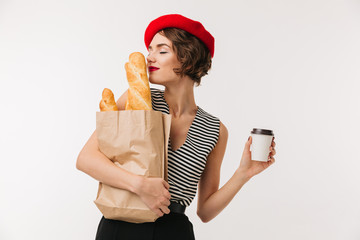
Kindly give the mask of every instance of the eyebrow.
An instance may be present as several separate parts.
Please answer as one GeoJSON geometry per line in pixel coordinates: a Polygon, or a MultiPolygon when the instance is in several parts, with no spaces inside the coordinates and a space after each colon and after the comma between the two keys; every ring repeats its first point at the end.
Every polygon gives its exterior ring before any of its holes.
{"type": "MultiPolygon", "coordinates": [[[[164,43],[159,43],[161,44],[157,44],[156,47],[158,48],[164,46],[166,46],[170,48],[170,46],[164,43]]],[[[149,45],[149,49],[152,49],[151,45],[150,47],[149,45]]]]}

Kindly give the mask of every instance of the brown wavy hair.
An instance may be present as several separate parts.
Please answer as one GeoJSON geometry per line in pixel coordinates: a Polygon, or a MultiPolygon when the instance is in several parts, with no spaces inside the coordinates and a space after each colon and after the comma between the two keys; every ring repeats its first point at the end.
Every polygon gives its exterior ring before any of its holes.
{"type": "Polygon", "coordinates": [[[196,84],[196,86],[199,86],[201,82],[201,78],[207,74],[211,67],[212,61],[211,55],[209,50],[203,42],[193,35],[181,29],[175,28],[163,28],[159,33],[169,39],[172,43],[173,49],[177,56],[178,61],[181,63],[181,68],[174,68],[174,72],[182,76],[188,75],[196,84]]]}

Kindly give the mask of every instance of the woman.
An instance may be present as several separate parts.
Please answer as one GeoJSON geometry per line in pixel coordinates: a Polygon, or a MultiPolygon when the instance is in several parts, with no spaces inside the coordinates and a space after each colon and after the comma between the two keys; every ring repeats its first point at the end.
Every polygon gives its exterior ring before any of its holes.
{"type": "MultiPolygon", "coordinates": [[[[155,88],[151,88],[153,110],[161,111],[172,115],[168,154],[168,183],[160,178],[148,178],[136,175],[117,167],[98,150],[96,130],[92,135],[80,153],[77,162],[77,168],[104,183],[119,188],[126,189],[137,194],[149,208],[160,217],[154,222],[138,224],[102,218],[99,225],[96,239],[195,239],[192,225],[185,213],[185,208],[190,204],[198,190],[197,214],[203,222],[207,222],[214,218],[226,207],[243,185],[255,175],[261,172],[275,162],[275,141],[272,142],[268,162],[261,162],[251,161],[250,145],[252,140],[250,136],[246,143],[239,166],[233,175],[223,187],[219,190],[220,170],[227,143],[228,131],[222,122],[217,118],[196,105],[193,92],[194,84],[199,87],[202,76],[206,75],[211,66],[211,60],[214,54],[214,37],[198,22],[177,14],[171,14],[157,18],[150,23],[145,32],[145,44],[149,52],[147,59],[150,83],[164,85],[164,91],[155,88]]],[[[127,97],[127,90],[117,101],[118,109],[124,110],[127,97]]]]}

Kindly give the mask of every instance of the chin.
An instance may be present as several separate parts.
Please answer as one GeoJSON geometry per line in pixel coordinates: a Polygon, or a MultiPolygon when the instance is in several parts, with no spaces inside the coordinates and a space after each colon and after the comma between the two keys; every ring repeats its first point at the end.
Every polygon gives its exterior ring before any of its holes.
{"type": "Polygon", "coordinates": [[[162,81],[160,80],[149,76],[149,82],[153,84],[157,84],[162,85],[162,81]]]}
{"type": "Polygon", "coordinates": [[[153,78],[149,77],[149,82],[154,84],[153,78]]]}

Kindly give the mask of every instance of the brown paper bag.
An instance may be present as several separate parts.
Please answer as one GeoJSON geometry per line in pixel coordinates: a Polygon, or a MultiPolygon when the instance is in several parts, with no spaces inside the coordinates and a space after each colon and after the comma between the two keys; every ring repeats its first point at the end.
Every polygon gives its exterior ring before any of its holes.
{"type": "MultiPolygon", "coordinates": [[[[138,175],[142,175],[148,177],[160,177],[167,181],[167,156],[168,142],[170,135],[171,115],[152,110],[128,110],[124,111],[109,111],[96,113],[96,128],[100,152],[101,151],[118,166],[138,175]]],[[[100,182],[97,197],[95,203],[105,218],[136,223],[153,222],[159,217],[154,213],[142,202],[139,196],[129,191],[112,187],[100,182]]]]}

